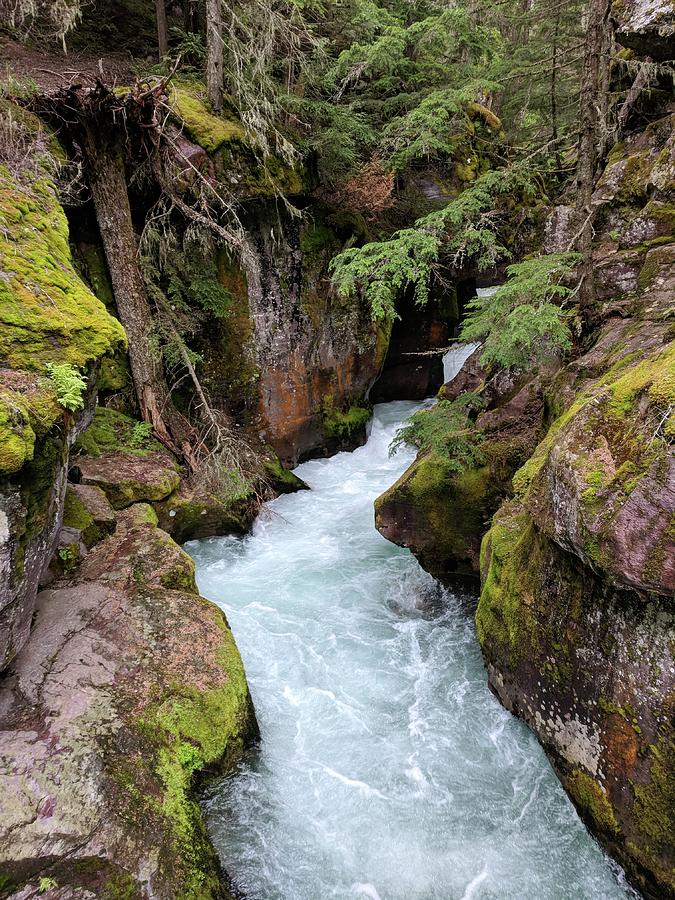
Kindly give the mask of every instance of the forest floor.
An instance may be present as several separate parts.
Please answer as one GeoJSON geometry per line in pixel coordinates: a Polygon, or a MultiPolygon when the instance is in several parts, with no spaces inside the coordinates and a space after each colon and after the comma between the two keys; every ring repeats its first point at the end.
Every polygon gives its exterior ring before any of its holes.
{"type": "Polygon", "coordinates": [[[135,78],[134,61],[129,53],[110,53],[105,55],[76,51],[65,54],[57,48],[51,51],[42,50],[0,36],[0,82],[11,76],[18,78],[31,78],[42,91],[50,92],[67,85],[100,78],[108,84],[130,84],[135,78]]]}

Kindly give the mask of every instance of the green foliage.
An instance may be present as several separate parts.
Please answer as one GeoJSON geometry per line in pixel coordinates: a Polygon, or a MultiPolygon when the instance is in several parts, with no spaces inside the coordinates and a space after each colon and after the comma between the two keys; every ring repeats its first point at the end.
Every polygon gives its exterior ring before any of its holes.
{"type": "Polygon", "coordinates": [[[537,189],[532,172],[526,168],[515,166],[505,171],[491,171],[480,177],[458,197],[443,208],[417,220],[415,227],[398,231],[387,241],[369,243],[360,248],[350,248],[332,260],[331,269],[333,282],[341,296],[361,295],[369,303],[374,321],[396,319],[396,301],[406,289],[411,289],[418,304],[423,305],[428,301],[430,284],[442,265],[460,267],[472,262],[479,270],[489,269],[500,259],[510,255],[499,235],[500,217],[496,208],[500,197],[506,194],[518,194],[525,200],[532,199],[537,189]]]}
{"type": "Polygon", "coordinates": [[[23,100],[29,100],[37,94],[39,89],[37,82],[29,76],[17,76],[7,68],[5,76],[0,79],[0,98],[7,98],[23,100]]]}
{"type": "Polygon", "coordinates": [[[83,395],[87,385],[86,379],[78,368],[67,364],[47,363],[46,368],[60,404],[65,409],[72,411],[82,408],[84,404],[83,395]]]}
{"type": "Polygon", "coordinates": [[[143,448],[153,436],[153,428],[151,424],[139,421],[134,424],[129,440],[129,445],[134,448],[143,448]]]}
{"type": "Polygon", "coordinates": [[[151,351],[162,358],[169,369],[176,371],[188,364],[196,368],[202,361],[201,357],[187,345],[188,338],[197,333],[209,315],[223,320],[231,314],[233,297],[219,279],[217,251],[208,235],[199,230],[188,230],[180,243],[176,232],[163,214],[163,210],[159,210],[157,216],[161,227],[146,227],[141,244],[141,267],[149,296],[155,306],[155,328],[149,342],[151,351]]]}
{"type": "Polygon", "coordinates": [[[38,885],[38,889],[41,894],[45,893],[49,890],[58,886],[58,884],[55,878],[47,876],[43,876],[39,878],[38,885]]]}
{"type": "Polygon", "coordinates": [[[573,269],[580,259],[576,253],[558,253],[531,258],[507,268],[508,281],[491,295],[476,298],[467,305],[468,315],[461,332],[461,339],[468,342],[477,341],[484,343],[481,358],[483,365],[495,365],[505,368],[521,368],[540,362],[571,347],[571,336],[568,320],[569,316],[557,305],[572,292],[564,282],[571,279],[573,269]]]}
{"type": "Polygon", "coordinates": [[[482,465],[485,461],[481,446],[483,442],[483,434],[475,425],[476,415],[484,408],[484,402],[478,394],[468,392],[453,401],[441,400],[428,410],[422,410],[415,413],[403,428],[399,429],[390,449],[392,455],[404,442],[424,452],[432,451],[442,458],[449,472],[459,474],[482,465]]]}
{"type": "Polygon", "coordinates": [[[139,456],[147,456],[148,452],[160,452],[163,446],[152,437],[152,428],[149,424],[138,421],[114,409],[98,406],[95,411],[91,424],[78,438],[74,446],[75,451],[94,457],[107,453],[121,452],[139,456]]]}

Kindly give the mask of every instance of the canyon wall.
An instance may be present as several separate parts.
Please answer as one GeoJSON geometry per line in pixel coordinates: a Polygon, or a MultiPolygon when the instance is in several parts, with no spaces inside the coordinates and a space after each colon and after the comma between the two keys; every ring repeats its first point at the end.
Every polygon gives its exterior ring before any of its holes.
{"type": "MultiPolygon", "coordinates": [[[[440,395],[452,399],[472,390],[484,399],[475,427],[482,431],[484,464],[458,474],[434,451],[426,451],[376,505],[377,525],[386,537],[411,548],[428,570],[452,585],[459,575],[481,576],[477,628],[492,690],[506,707],[526,721],[541,742],[584,821],[648,898],[675,897],[675,743],[673,699],[675,695],[675,456],[675,344],[672,337],[675,302],[675,128],[671,93],[658,84],[639,102],[624,139],[611,150],[595,193],[594,271],[597,326],[591,347],[570,362],[532,373],[492,376],[481,368],[478,352],[440,395]]],[[[673,12],[670,4],[614,3],[623,45],[658,59],[672,58],[673,12]]],[[[572,210],[561,206],[552,213],[546,242],[564,246],[572,210]]]]}

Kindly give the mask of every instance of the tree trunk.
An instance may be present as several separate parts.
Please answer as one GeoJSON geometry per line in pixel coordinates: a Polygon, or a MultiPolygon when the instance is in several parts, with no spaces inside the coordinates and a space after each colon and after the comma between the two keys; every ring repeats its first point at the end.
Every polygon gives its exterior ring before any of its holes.
{"type": "Polygon", "coordinates": [[[168,29],[165,0],[155,0],[157,25],[158,43],[158,53],[160,61],[168,54],[168,29]]]}
{"type": "Polygon", "coordinates": [[[600,121],[600,110],[605,107],[605,100],[601,97],[603,87],[606,82],[605,70],[609,64],[606,54],[609,24],[610,0],[589,0],[587,10],[587,27],[579,112],[580,126],[578,148],[577,181],[577,209],[582,227],[580,232],[579,249],[582,254],[580,300],[583,309],[588,309],[595,300],[593,279],[592,252],[594,210],[592,202],[599,151],[602,140],[601,131],[606,123],[600,121]]]}
{"type": "Polygon", "coordinates": [[[214,111],[218,112],[222,111],[223,105],[224,53],[223,30],[222,0],[207,0],[206,5],[207,62],[207,87],[208,97],[214,111]]]}
{"type": "Polygon", "coordinates": [[[137,259],[138,246],[132,220],[122,155],[114,149],[109,152],[97,151],[91,147],[88,157],[90,168],[90,186],[119,316],[128,338],[128,353],[132,376],[142,418],[152,425],[158,439],[187,462],[190,468],[194,468],[194,456],[189,443],[190,431],[189,424],[183,419],[172,404],[161,361],[150,352],[149,341],[153,324],[152,313],[137,259]]]}

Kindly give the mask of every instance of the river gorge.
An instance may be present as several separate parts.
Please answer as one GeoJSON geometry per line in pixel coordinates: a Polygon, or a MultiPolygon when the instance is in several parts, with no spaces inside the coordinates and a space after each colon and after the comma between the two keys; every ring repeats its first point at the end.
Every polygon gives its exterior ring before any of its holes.
{"type": "Polygon", "coordinates": [[[474,626],[475,597],[448,592],[423,571],[410,552],[385,541],[373,527],[373,500],[394,482],[415,457],[407,447],[390,457],[389,446],[398,428],[418,404],[395,402],[377,406],[368,443],[353,452],[302,464],[295,472],[313,488],[268,502],[248,537],[214,537],[185,546],[196,561],[199,590],[224,609],[242,654],[263,738],[235,774],[212,785],[204,802],[210,833],[224,865],[247,900],[273,900],[363,897],[379,900],[466,900],[473,897],[515,900],[526,895],[543,900],[614,900],[634,896],[619,871],[586,832],[530,730],[504,710],[489,691],[474,626]]]}

